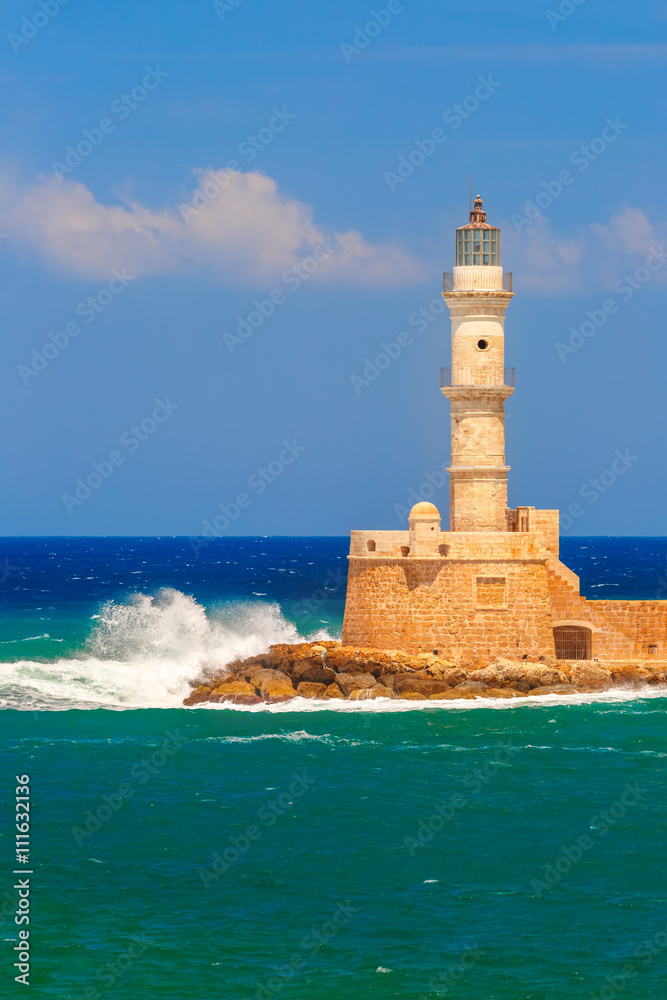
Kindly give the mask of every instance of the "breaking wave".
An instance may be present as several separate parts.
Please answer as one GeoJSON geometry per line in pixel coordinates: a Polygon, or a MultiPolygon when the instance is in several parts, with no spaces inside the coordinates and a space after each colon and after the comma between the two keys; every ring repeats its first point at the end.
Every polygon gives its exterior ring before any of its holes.
{"type": "MultiPolygon", "coordinates": [[[[222,668],[227,663],[263,652],[271,643],[300,641],[298,629],[284,617],[277,603],[242,601],[228,603],[207,610],[193,598],[173,589],[164,589],[153,595],[136,594],[121,602],[108,601],[94,617],[91,633],[81,652],[75,658],[41,662],[26,660],[0,664],[0,707],[27,710],[62,710],[74,708],[178,708],[190,690],[190,683],[204,670],[222,668]]],[[[306,638],[329,638],[322,631],[306,638]]]]}

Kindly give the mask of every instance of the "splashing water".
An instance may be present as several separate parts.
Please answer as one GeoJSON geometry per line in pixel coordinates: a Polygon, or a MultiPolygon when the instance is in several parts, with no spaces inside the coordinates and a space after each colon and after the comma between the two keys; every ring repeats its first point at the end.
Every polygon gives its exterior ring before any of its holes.
{"type": "Polygon", "coordinates": [[[296,627],[284,618],[277,603],[235,602],[217,606],[208,611],[193,598],[173,589],[163,589],[153,595],[133,594],[123,602],[108,601],[100,611],[84,649],[78,657],[45,663],[28,661],[0,664],[0,707],[30,709],[178,707],[190,690],[190,682],[204,671],[218,670],[234,660],[264,652],[271,643],[300,641],[296,627]]]}

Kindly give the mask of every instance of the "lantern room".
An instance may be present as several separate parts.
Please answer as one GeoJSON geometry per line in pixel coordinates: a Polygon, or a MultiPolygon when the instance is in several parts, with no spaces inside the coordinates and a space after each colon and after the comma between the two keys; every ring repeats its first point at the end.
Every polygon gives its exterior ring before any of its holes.
{"type": "Polygon", "coordinates": [[[482,198],[478,195],[475,200],[474,206],[470,212],[470,224],[456,229],[456,266],[500,266],[500,229],[489,225],[486,221],[486,213],[483,209],[482,198]]]}

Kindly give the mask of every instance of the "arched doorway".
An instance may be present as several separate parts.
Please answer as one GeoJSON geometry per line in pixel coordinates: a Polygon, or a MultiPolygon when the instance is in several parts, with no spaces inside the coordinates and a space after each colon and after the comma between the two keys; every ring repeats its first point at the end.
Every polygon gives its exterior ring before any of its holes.
{"type": "Polygon", "coordinates": [[[553,627],[556,657],[562,660],[587,660],[591,658],[591,630],[585,626],[567,625],[553,627]]]}

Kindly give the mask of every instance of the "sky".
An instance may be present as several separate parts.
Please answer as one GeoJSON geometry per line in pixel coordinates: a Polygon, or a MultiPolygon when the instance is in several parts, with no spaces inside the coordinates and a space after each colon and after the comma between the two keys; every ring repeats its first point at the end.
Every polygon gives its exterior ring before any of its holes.
{"type": "Polygon", "coordinates": [[[506,443],[510,504],[561,509],[563,535],[667,535],[665,298],[667,291],[664,103],[667,44],[667,2],[495,0],[340,0],[335,4],[285,0],[87,4],[79,0],[7,0],[0,14],[0,273],[2,469],[0,535],[199,535],[211,529],[223,535],[345,535],[352,529],[406,528],[405,511],[420,497],[434,502],[448,521],[449,404],[439,390],[439,368],[450,363],[450,321],[441,298],[442,274],[454,264],[454,229],[468,221],[468,177],[502,236],[503,267],[513,273],[514,296],[506,315],[506,364],[516,369],[516,390],[507,404],[506,443]]]}

